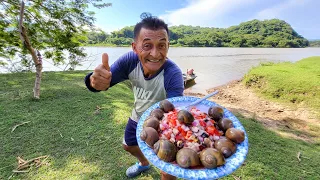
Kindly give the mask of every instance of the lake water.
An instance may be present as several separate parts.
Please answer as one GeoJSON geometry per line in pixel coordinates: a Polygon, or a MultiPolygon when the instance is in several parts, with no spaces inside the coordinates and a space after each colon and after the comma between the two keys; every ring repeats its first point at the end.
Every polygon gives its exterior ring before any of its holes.
{"type": "MultiPolygon", "coordinates": [[[[170,48],[169,51],[168,57],[174,61],[185,73],[187,69],[193,68],[198,77],[195,79],[196,84],[189,88],[194,92],[206,93],[205,90],[216,86],[222,85],[230,81],[242,78],[248,71],[251,67],[259,65],[262,62],[274,62],[289,61],[294,62],[306,57],[315,56],[320,56],[320,48],[262,48],[182,48],[170,48]]],[[[76,68],[78,70],[93,70],[97,65],[101,63],[101,54],[105,52],[109,54],[109,63],[111,64],[121,55],[131,50],[131,48],[107,47],[86,47],[86,51],[88,55],[87,61],[83,65],[76,68]]],[[[44,61],[44,71],[54,71],[61,70],[62,67],[55,67],[50,64],[51,63],[44,61]]]]}

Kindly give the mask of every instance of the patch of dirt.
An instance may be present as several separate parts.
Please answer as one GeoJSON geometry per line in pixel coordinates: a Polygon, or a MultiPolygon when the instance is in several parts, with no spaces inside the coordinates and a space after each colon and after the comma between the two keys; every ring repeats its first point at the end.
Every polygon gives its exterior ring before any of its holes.
{"type": "MultiPolygon", "coordinates": [[[[225,85],[206,90],[209,93],[219,89],[219,93],[213,97],[209,98],[209,100],[213,101],[229,110],[233,113],[242,115],[242,116],[260,121],[264,126],[283,136],[298,139],[309,142],[313,142],[319,140],[320,138],[319,132],[316,131],[320,129],[320,121],[311,110],[305,107],[300,107],[294,108],[275,102],[270,101],[260,97],[249,88],[242,84],[240,80],[236,80],[225,85]]],[[[184,93],[185,95],[190,96],[203,97],[205,94],[191,92],[190,90],[186,89],[184,93]]]]}

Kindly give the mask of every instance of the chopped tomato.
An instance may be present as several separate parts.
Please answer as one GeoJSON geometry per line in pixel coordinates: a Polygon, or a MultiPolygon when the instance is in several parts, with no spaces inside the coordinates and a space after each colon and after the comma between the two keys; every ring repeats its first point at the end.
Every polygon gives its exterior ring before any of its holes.
{"type": "Polygon", "coordinates": [[[213,135],[220,136],[220,132],[213,126],[208,126],[206,129],[207,132],[211,135],[213,135]]]}
{"type": "Polygon", "coordinates": [[[193,134],[193,132],[189,130],[188,132],[187,130],[187,133],[185,137],[188,138],[193,134]]]}
{"type": "Polygon", "coordinates": [[[177,124],[176,125],[176,120],[172,118],[168,120],[170,121],[169,122],[171,126],[171,127],[175,127],[177,124]]]}
{"type": "Polygon", "coordinates": [[[206,127],[206,123],[202,120],[199,121],[199,122],[201,126],[206,127]]]}
{"type": "Polygon", "coordinates": [[[186,137],[187,133],[186,132],[182,130],[180,133],[183,137],[186,137]]]}

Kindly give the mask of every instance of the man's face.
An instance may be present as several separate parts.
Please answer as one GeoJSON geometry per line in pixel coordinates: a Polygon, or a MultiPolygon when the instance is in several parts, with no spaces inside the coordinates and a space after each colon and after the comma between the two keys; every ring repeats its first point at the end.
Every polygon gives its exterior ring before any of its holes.
{"type": "Polygon", "coordinates": [[[138,36],[132,44],[133,51],[137,54],[140,60],[144,70],[144,76],[149,77],[157,73],[158,71],[166,61],[169,45],[168,35],[165,29],[153,30],[146,29],[142,27],[138,36]]]}

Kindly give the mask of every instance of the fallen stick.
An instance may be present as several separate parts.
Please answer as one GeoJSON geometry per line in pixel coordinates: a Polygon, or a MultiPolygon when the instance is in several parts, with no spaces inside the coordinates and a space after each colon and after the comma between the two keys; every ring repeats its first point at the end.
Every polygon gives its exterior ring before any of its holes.
{"type": "Polygon", "coordinates": [[[26,173],[30,171],[28,170],[21,171],[19,170],[14,170],[11,172],[18,173],[26,173]]]}
{"type": "Polygon", "coordinates": [[[36,166],[36,168],[40,167],[49,157],[48,155],[46,158],[41,161],[39,165],[36,166]]]}
{"type": "Polygon", "coordinates": [[[298,160],[300,163],[301,159],[300,158],[301,152],[298,152],[297,155],[298,160]]]}
{"type": "MultiPolygon", "coordinates": [[[[41,157],[34,158],[27,161],[24,161],[23,159],[22,163],[19,164],[17,168],[17,170],[21,170],[29,167],[30,165],[31,167],[30,163],[35,162],[33,161],[38,160],[42,158],[46,158],[49,156],[39,156],[41,157]]],[[[16,158],[19,160],[19,158],[22,159],[20,157],[16,158]]]]}
{"type": "Polygon", "coordinates": [[[15,173],[12,173],[8,178],[8,180],[10,180],[13,176],[15,173]]]}
{"type": "Polygon", "coordinates": [[[61,132],[59,131],[61,130],[58,130],[61,138],[63,138],[63,136],[61,132]]]}
{"type": "Polygon", "coordinates": [[[29,121],[25,122],[18,124],[13,127],[11,132],[13,132],[16,128],[20,126],[31,122],[32,121],[29,121]]]}
{"type": "Polygon", "coordinates": [[[232,175],[235,180],[241,180],[240,177],[239,177],[232,175]]]}

